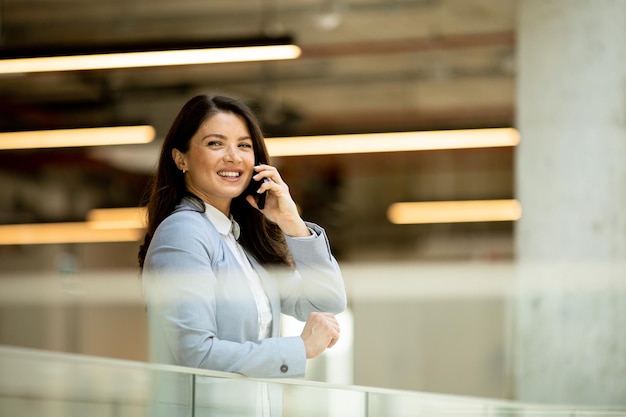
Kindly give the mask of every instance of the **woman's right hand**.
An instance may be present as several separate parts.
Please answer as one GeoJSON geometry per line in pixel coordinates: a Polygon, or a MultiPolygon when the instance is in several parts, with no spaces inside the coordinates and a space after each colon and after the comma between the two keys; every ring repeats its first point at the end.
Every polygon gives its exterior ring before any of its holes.
{"type": "Polygon", "coordinates": [[[311,359],[316,357],[323,353],[325,349],[333,346],[339,338],[340,332],[339,325],[333,313],[315,312],[310,313],[301,335],[306,349],[306,358],[311,359]]]}
{"type": "MultiPolygon", "coordinates": [[[[261,164],[254,167],[255,173],[253,179],[260,182],[259,190],[266,193],[266,201],[265,208],[261,211],[265,217],[272,222],[278,225],[282,232],[291,237],[306,237],[312,235],[304,221],[300,216],[297,206],[290,195],[289,188],[275,167],[265,164],[261,164]]],[[[246,199],[252,206],[258,209],[258,206],[253,196],[247,196],[246,199]]]]}

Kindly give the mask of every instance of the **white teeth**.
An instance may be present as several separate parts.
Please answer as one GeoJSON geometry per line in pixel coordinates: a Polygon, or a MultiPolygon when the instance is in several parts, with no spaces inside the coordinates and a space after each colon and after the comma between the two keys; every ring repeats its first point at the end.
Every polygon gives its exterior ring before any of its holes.
{"type": "Polygon", "coordinates": [[[240,175],[240,173],[236,172],[218,172],[218,175],[225,177],[230,177],[234,178],[235,177],[239,177],[240,175]]]}

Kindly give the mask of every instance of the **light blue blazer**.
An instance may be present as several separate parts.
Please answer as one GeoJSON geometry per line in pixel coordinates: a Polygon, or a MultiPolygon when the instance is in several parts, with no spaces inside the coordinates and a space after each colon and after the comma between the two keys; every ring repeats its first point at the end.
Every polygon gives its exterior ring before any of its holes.
{"type": "Polygon", "coordinates": [[[278,337],[280,328],[280,313],[286,313],[304,322],[313,311],[339,313],[346,308],[346,295],[343,280],[337,263],[331,253],[327,236],[322,228],[312,223],[306,223],[316,234],[310,238],[285,238],[296,265],[296,271],[285,268],[264,269],[252,256],[247,256],[259,276],[272,308],[272,337],[258,341],[258,318],[256,304],[243,270],[215,227],[204,215],[204,205],[195,199],[185,197],[169,217],[159,225],[152,239],[145,260],[142,277],[143,289],[147,307],[150,332],[151,356],[156,362],[244,374],[253,377],[304,377],[306,362],[305,346],[300,336],[278,337]]]}

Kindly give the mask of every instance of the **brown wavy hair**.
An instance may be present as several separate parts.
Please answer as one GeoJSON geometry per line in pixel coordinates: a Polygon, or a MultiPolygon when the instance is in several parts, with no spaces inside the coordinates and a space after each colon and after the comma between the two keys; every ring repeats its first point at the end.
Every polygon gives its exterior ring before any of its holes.
{"type": "MultiPolygon", "coordinates": [[[[146,233],[138,254],[139,267],[143,268],[146,254],[153,236],[160,223],[169,216],[183,197],[190,194],[186,188],[184,175],[176,166],[172,156],[172,150],[177,149],[184,153],[188,151],[191,139],[203,123],[217,113],[225,112],[239,115],[244,119],[252,139],[255,159],[255,164],[270,162],[262,131],[255,115],[247,105],[236,99],[224,96],[199,95],[192,98],[183,106],[166,135],[161,150],[156,174],[153,178],[148,189],[147,208],[148,215],[146,233]]],[[[261,264],[294,266],[283,234],[276,224],[267,220],[265,216],[246,202],[245,193],[233,199],[231,206],[231,214],[242,230],[238,241],[261,264]]]]}

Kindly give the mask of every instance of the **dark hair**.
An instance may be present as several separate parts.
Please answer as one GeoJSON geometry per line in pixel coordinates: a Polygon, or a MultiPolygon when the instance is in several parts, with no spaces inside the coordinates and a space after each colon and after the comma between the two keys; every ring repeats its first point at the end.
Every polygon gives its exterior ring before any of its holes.
{"type": "MultiPolygon", "coordinates": [[[[171,150],[176,149],[184,153],[188,151],[191,139],[203,123],[217,113],[226,112],[238,115],[244,119],[252,139],[255,159],[255,163],[262,161],[269,164],[269,157],[262,132],[256,117],[250,108],[242,102],[231,97],[198,95],[187,102],[178,114],[164,140],[161,150],[156,174],[150,186],[147,207],[148,216],[146,233],[138,255],[139,267],[143,268],[145,257],[152,238],[158,225],[170,214],[185,195],[190,195],[186,188],[184,176],[174,163],[171,150]]],[[[242,246],[262,264],[288,265],[292,267],[292,260],[287,247],[284,236],[277,225],[269,221],[257,210],[250,205],[243,194],[233,199],[231,206],[231,214],[242,230],[239,239],[242,246]]]]}

